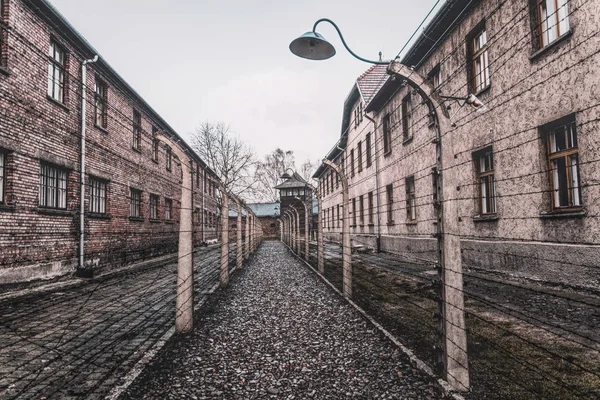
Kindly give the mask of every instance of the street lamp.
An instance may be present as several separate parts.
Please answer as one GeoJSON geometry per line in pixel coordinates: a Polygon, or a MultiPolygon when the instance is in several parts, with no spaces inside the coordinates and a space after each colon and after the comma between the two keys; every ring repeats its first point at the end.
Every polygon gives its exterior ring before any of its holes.
{"type": "MultiPolygon", "coordinates": [[[[450,146],[442,146],[443,133],[449,133],[453,126],[447,108],[442,105],[445,99],[436,92],[430,82],[413,69],[397,60],[389,62],[368,60],[357,55],[348,47],[339,28],[333,21],[325,18],[316,21],[311,32],[308,32],[291,42],[289,47],[292,53],[302,58],[313,60],[325,60],[335,55],[335,48],[321,35],[316,32],[317,25],[321,22],[328,22],[335,28],[344,46],[352,56],[361,61],[378,65],[387,65],[387,73],[403,80],[425,100],[435,119],[436,138],[434,142],[436,147],[436,165],[433,172],[435,179],[434,205],[437,212],[437,232],[440,267],[440,296],[442,301],[440,326],[442,331],[442,360],[444,377],[456,390],[469,390],[469,379],[466,332],[465,328],[463,282],[460,240],[458,234],[458,207],[455,201],[443,201],[454,197],[459,184],[457,174],[443,174],[454,162],[454,155],[450,146]]],[[[465,97],[456,99],[461,106],[468,104],[478,109],[483,109],[483,103],[472,93],[465,97]]],[[[336,170],[335,164],[324,161],[324,163],[336,170]]]]}

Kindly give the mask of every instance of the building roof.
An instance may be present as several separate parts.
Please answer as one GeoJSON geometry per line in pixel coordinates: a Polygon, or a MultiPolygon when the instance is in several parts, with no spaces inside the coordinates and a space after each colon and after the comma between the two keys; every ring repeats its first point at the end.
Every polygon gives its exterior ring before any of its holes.
{"type": "Polygon", "coordinates": [[[382,86],[390,77],[387,72],[387,65],[373,65],[370,69],[357,78],[356,83],[361,94],[363,100],[365,104],[368,104],[382,86]]]}
{"type": "Polygon", "coordinates": [[[284,181],[284,182],[274,187],[274,188],[279,190],[283,189],[300,188],[304,188],[308,185],[307,181],[302,178],[302,176],[295,172],[294,172],[292,176],[284,181]]]}
{"type": "Polygon", "coordinates": [[[36,14],[50,25],[64,40],[68,41],[79,54],[85,58],[90,59],[97,55],[99,57],[93,68],[102,73],[104,78],[110,77],[109,83],[133,98],[137,104],[142,107],[148,116],[151,116],[160,129],[175,142],[181,145],[184,150],[193,160],[213,174],[216,178],[218,176],[181,137],[123,78],[114,70],[91,44],[70,23],[48,0],[31,0],[25,1],[36,14]]]}

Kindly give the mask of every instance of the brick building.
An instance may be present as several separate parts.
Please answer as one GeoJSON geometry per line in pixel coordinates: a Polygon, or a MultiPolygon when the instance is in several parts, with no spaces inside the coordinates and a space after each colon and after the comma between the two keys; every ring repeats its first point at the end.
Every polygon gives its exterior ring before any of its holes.
{"type": "Polygon", "coordinates": [[[193,158],[195,244],[216,239],[217,213],[216,203],[217,177],[169,125],[118,74],[102,57],[92,61],[98,53],[49,2],[42,0],[0,0],[1,9],[0,110],[0,284],[71,273],[78,267],[80,204],[84,201],[85,269],[97,271],[176,251],[177,247],[182,168],[172,149],[157,140],[154,135],[161,131],[193,158]],[[82,129],[82,68],[86,68],[85,101],[86,117],[82,129]],[[80,173],[83,169],[86,183],[82,200],[80,173]],[[83,141],[85,145],[85,165],[82,164],[83,141]],[[82,67],[84,60],[91,61],[82,67]]]}
{"type": "MultiPolygon", "coordinates": [[[[513,279],[524,279],[596,289],[600,288],[596,262],[600,257],[598,190],[600,142],[597,138],[599,110],[598,84],[600,0],[478,1],[455,0],[446,2],[401,60],[429,81],[439,95],[463,97],[474,93],[486,106],[478,111],[452,100],[445,100],[454,124],[450,132],[442,132],[442,145],[451,147],[454,157],[453,165],[444,165],[443,172],[459,182],[451,200],[459,204],[458,226],[464,266],[467,270],[496,274],[513,279]]],[[[343,165],[350,182],[350,222],[353,243],[366,243],[375,248],[379,236],[381,249],[414,261],[435,260],[436,213],[433,204],[434,192],[432,170],[436,164],[435,129],[437,122],[423,98],[400,79],[394,78],[373,67],[357,81],[344,106],[341,136],[337,143],[344,151],[333,150],[326,157],[343,165]],[[365,93],[360,85],[364,78],[376,83],[375,94],[365,93]]],[[[322,166],[315,175],[324,191],[323,213],[326,238],[339,241],[341,190],[332,171],[322,166]]]]}
{"type": "MultiPolygon", "coordinates": [[[[280,232],[279,218],[280,216],[280,202],[270,202],[268,203],[252,203],[247,205],[256,216],[262,228],[262,234],[264,239],[274,239],[279,238],[280,232]]],[[[236,237],[237,233],[237,208],[230,208],[229,213],[229,235],[230,239],[236,237]]],[[[242,227],[245,235],[245,211],[242,209],[242,227]]]]}

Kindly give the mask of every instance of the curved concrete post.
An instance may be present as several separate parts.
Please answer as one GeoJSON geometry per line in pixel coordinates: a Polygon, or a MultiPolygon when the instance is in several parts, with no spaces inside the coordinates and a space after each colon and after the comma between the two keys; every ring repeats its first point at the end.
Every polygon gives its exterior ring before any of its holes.
{"type": "Polygon", "coordinates": [[[343,204],[342,238],[343,268],[343,293],[348,298],[352,298],[352,280],[353,278],[350,235],[349,228],[349,198],[347,177],[339,166],[327,159],[323,159],[323,163],[333,169],[339,175],[342,184],[343,204]]]}
{"type": "Polygon", "coordinates": [[[222,203],[221,210],[221,229],[222,235],[220,269],[220,283],[223,288],[229,284],[229,237],[228,233],[229,229],[228,225],[229,217],[229,210],[228,195],[222,183],[220,183],[222,203]]]}
{"type": "Polygon", "coordinates": [[[240,199],[235,196],[234,201],[236,202],[237,210],[237,214],[236,237],[236,267],[241,268],[243,263],[243,259],[242,236],[242,208],[240,199]]]}
{"type": "Polygon", "coordinates": [[[443,350],[444,378],[457,390],[466,391],[469,387],[469,379],[466,330],[465,325],[462,262],[458,220],[459,216],[457,200],[449,201],[456,196],[456,188],[459,184],[457,173],[451,173],[451,168],[455,162],[450,134],[452,126],[447,109],[442,105],[443,100],[426,79],[415,71],[398,61],[393,61],[388,67],[388,73],[404,80],[425,99],[427,99],[429,108],[436,118],[436,134],[437,170],[435,206],[438,212],[437,222],[439,255],[441,267],[440,271],[442,310],[442,329],[444,333],[443,350]],[[450,171],[446,175],[443,171],[450,171]]]}
{"type": "Polygon", "coordinates": [[[167,145],[180,160],[182,169],[181,200],[179,230],[178,255],[177,278],[177,291],[175,324],[177,332],[187,332],[193,329],[193,219],[192,213],[193,203],[193,194],[192,190],[193,180],[192,176],[193,172],[191,158],[178,145],[174,143],[161,132],[157,132],[155,138],[167,145]]]}

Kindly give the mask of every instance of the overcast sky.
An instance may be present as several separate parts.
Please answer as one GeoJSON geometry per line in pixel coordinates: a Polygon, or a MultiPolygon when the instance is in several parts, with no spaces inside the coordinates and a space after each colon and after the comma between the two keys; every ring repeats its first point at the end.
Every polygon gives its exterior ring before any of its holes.
{"type": "Polygon", "coordinates": [[[310,29],[318,18],[329,17],[339,25],[350,47],[358,54],[366,58],[377,59],[380,50],[386,58],[393,58],[434,4],[436,0],[334,0],[258,0],[79,0],[50,0],[57,8],[101,54],[181,136],[188,140],[190,132],[202,121],[225,122],[261,156],[278,147],[295,152],[298,166],[305,159],[320,160],[335,143],[340,134],[343,103],[355,80],[369,65],[354,59],[345,51],[333,28],[322,23],[317,30],[336,46],[338,54],[330,60],[317,62],[297,58],[288,49],[290,41],[310,29]]]}

